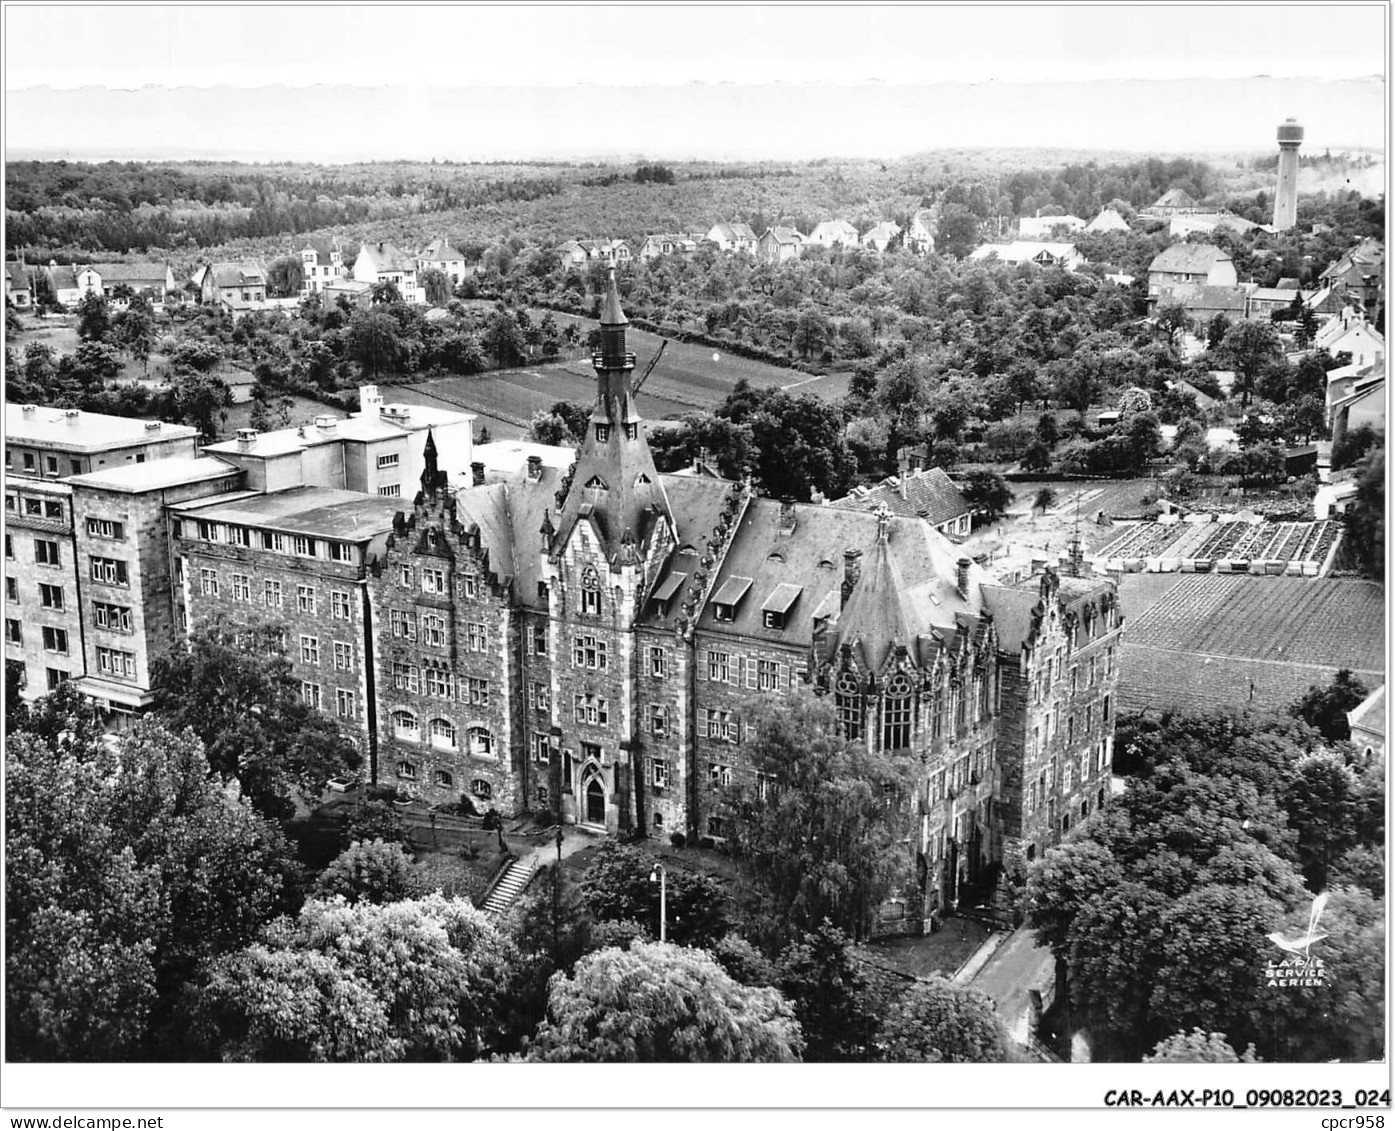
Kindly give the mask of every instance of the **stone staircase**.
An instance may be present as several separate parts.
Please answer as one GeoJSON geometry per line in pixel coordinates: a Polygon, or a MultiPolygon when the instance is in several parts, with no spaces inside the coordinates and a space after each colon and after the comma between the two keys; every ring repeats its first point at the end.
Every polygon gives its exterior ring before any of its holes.
{"type": "Polygon", "coordinates": [[[490,891],[485,901],[483,909],[486,915],[497,918],[506,913],[530,883],[538,867],[537,855],[530,854],[526,857],[519,858],[510,862],[490,891]]]}

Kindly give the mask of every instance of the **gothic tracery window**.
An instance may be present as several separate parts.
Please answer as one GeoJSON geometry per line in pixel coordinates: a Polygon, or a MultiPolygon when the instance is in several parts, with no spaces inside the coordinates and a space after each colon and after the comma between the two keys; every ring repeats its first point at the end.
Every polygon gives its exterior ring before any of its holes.
{"type": "Polygon", "coordinates": [[[913,701],[911,681],[904,672],[897,672],[887,683],[883,696],[883,723],[882,746],[888,750],[906,749],[911,745],[913,701]]]}
{"type": "Polygon", "coordinates": [[[863,716],[863,704],[861,691],[855,674],[850,671],[843,671],[838,677],[835,689],[835,703],[838,719],[845,738],[855,740],[862,738],[863,716]]]}

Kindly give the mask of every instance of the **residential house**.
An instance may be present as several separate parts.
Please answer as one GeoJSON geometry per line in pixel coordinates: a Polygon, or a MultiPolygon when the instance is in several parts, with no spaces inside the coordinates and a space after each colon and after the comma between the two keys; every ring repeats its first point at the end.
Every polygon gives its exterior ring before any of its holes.
{"type": "Polygon", "coordinates": [[[695,235],[680,233],[664,233],[648,235],[643,242],[638,253],[638,259],[647,262],[664,255],[690,255],[695,252],[702,238],[701,234],[695,235]]]}
{"type": "Polygon", "coordinates": [[[393,283],[404,302],[419,304],[426,303],[424,291],[419,286],[416,261],[390,243],[380,241],[375,243],[366,243],[361,246],[353,268],[353,280],[370,284],[393,283]]]}
{"type": "Polygon", "coordinates": [[[1006,243],[981,245],[968,257],[973,260],[984,260],[995,259],[1000,262],[1014,264],[1028,263],[1041,267],[1059,267],[1072,272],[1087,261],[1073,243],[1016,241],[1006,243]]]}
{"type": "Polygon", "coordinates": [[[1350,364],[1360,369],[1373,364],[1384,357],[1384,336],[1361,315],[1347,306],[1340,315],[1332,319],[1318,330],[1314,337],[1313,349],[1326,350],[1334,356],[1344,352],[1351,355],[1350,364]]]}
{"type": "Polygon", "coordinates": [[[1142,215],[1154,218],[1169,218],[1176,213],[1197,211],[1199,207],[1198,202],[1182,189],[1174,188],[1169,190],[1148,208],[1143,210],[1142,215]]]}
{"type": "Polygon", "coordinates": [[[323,293],[328,282],[346,277],[346,269],[343,262],[342,246],[337,238],[310,238],[300,252],[303,275],[301,290],[302,296],[323,293]]]}
{"type": "Polygon", "coordinates": [[[861,237],[862,246],[872,248],[880,253],[885,251],[901,232],[900,226],[890,221],[882,221],[875,225],[861,237]]]}
{"type": "Polygon", "coordinates": [[[1354,301],[1370,311],[1377,305],[1384,286],[1384,248],[1378,240],[1367,239],[1345,253],[1323,271],[1319,278],[1320,285],[1330,287],[1348,302],[1354,301]]]}
{"type": "Polygon", "coordinates": [[[1125,232],[1130,230],[1128,223],[1117,210],[1110,208],[1105,208],[1086,226],[1085,231],[1092,233],[1125,232]]]}
{"type": "Polygon", "coordinates": [[[1328,381],[1328,421],[1331,427],[1332,441],[1335,445],[1352,429],[1368,426],[1383,434],[1385,425],[1385,375],[1383,360],[1356,377],[1328,381]]]}
{"type": "Polygon", "coordinates": [[[1372,692],[1356,707],[1347,714],[1351,733],[1350,742],[1362,751],[1364,757],[1383,756],[1385,751],[1385,685],[1383,684],[1372,692]]]}
{"type": "Polygon", "coordinates": [[[1184,285],[1217,286],[1235,286],[1239,280],[1230,254],[1210,244],[1174,244],[1156,256],[1149,266],[1149,298],[1151,303],[1157,299],[1163,288],[1184,285]]]}
{"type": "Polygon", "coordinates": [[[720,251],[735,251],[755,254],[757,248],[758,238],[749,224],[738,222],[733,223],[719,222],[708,231],[705,238],[716,245],[720,251]]]}
{"type": "Polygon", "coordinates": [[[23,310],[31,309],[34,304],[33,286],[29,271],[22,262],[5,261],[5,306],[23,310]]]}
{"type": "Polygon", "coordinates": [[[933,209],[925,208],[916,211],[907,230],[906,247],[918,254],[928,254],[934,252],[937,217],[933,209]]]}
{"type": "Polygon", "coordinates": [[[10,405],[5,413],[6,475],[58,479],[131,463],[135,464],[194,454],[198,431],[191,426],[115,416],[78,410],[27,405],[10,405]]]}
{"type": "Polygon", "coordinates": [[[923,448],[903,448],[898,455],[898,475],[889,477],[870,487],[858,488],[844,498],[830,502],[830,506],[874,512],[883,507],[895,515],[920,518],[942,534],[953,537],[967,537],[970,532],[973,508],[942,468],[925,466],[925,452],[923,448]]]}
{"type": "Polygon", "coordinates": [[[59,265],[51,259],[46,271],[48,280],[56,302],[65,307],[76,305],[81,299],[85,292],[78,279],[78,269],[72,265],[59,265]]]}
{"type": "Polygon", "coordinates": [[[371,305],[373,285],[368,282],[345,278],[333,278],[324,283],[322,290],[322,297],[325,304],[336,303],[341,299],[354,306],[365,308],[371,305]]]}
{"type": "Polygon", "coordinates": [[[215,305],[236,315],[265,306],[267,298],[267,284],[265,271],[259,263],[250,259],[237,262],[222,262],[207,264],[196,277],[199,286],[200,302],[207,305],[215,305]]]}
{"type": "Polygon", "coordinates": [[[1295,300],[1301,300],[1301,294],[1296,287],[1281,287],[1256,287],[1250,292],[1247,316],[1252,321],[1272,321],[1274,313],[1292,308],[1295,300]]]}
{"type": "Polygon", "coordinates": [[[450,280],[453,288],[462,282],[466,273],[464,255],[443,238],[439,237],[432,241],[418,254],[416,259],[418,272],[433,269],[443,272],[450,280]]]}
{"type": "Polygon", "coordinates": [[[804,237],[795,229],[781,226],[767,229],[758,242],[756,254],[760,261],[768,264],[777,265],[798,258],[802,252],[804,237]]]}
{"type": "Polygon", "coordinates": [[[846,220],[835,219],[821,222],[815,226],[806,238],[806,242],[831,249],[836,246],[851,247],[859,245],[859,237],[857,228],[846,220]]]}
{"type": "Polygon", "coordinates": [[[1084,230],[1087,226],[1083,219],[1070,215],[1040,215],[1033,217],[1023,217],[1018,220],[1018,237],[1023,240],[1035,239],[1042,240],[1049,239],[1058,234],[1058,229],[1072,234],[1084,230]]]}
{"type": "Polygon", "coordinates": [[[596,240],[569,240],[554,250],[563,269],[583,267],[591,263],[602,263],[612,266],[628,263],[633,259],[633,252],[626,240],[606,239],[596,240]]]}
{"type": "Polygon", "coordinates": [[[1173,304],[1182,305],[1189,319],[1203,326],[1220,314],[1232,322],[1244,321],[1248,316],[1250,295],[1256,288],[1254,284],[1221,285],[1187,284],[1169,284],[1162,287],[1156,295],[1149,294],[1150,309],[1173,304]]]}
{"type": "Polygon", "coordinates": [[[79,291],[100,293],[115,306],[124,306],[124,295],[128,292],[141,295],[154,304],[164,303],[167,298],[178,294],[172,270],[168,264],[146,263],[108,263],[85,266],[76,271],[79,291]]]}

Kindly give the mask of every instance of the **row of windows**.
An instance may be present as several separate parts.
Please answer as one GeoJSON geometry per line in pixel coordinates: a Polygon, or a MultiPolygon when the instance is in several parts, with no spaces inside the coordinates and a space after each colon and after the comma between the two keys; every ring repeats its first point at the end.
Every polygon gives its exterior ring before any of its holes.
{"type": "MultiPolygon", "coordinates": [[[[64,516],[63,504],[60,500],[25,497],[21,499],[13,493],[7,493],[5,497],[5,510],[16,513],[22,513],[28,516],[62,520],[64,516]]],[[[26,466],[26,470],[32,470],[32,466],[26,466]]]]}
{"type": "MultiPolygon", "coordinates": [[[[321,651],[319,637],[302,634],[299,639],[301,663],[319,665],[321,661],[321,651]]],[[[336,671],[353,671],[353,649],[350,643],[339,641],[332,642],[333,664],[336,671]]]]}
{"type": "MultiPolygon", "coordinates": [[[[898,672],[889,679],[881,697],[881,717],[880,740],[883,749],[905,749],[912,745],[916,713],[912,682],[904,672],[898,672]]],[[[858,740],[864,736],[866,715],[870,702],[854,672],[843,672],[835,685],[835,708],[842,732],[849,739],[858,740]]],[[[951,695],[955,730],[964,728],[969,697],[976,696],[979,717],[987,717],[990,681],[980,678],[968,694],[951,695]]],[[[931,739],[941,738],[947,720],[945,696],[937,690],[929,699],[931,739]]]]}
{"type": "Polygon", "coordinates": [[[131,652],[99,646],[96,650],[99,671],[106,676],[123,680],[134,680],[136,676],[136,656],[131,652]]]}
{"type": "MultiPolygon", "coordinates": [[[[424,646],[445,648],[448,642],[448,622],[446,617],[437,613],[422,613],[418,615],[402,610],[389,610],[389,626],[392,637],[414,643],[420,641],[424,646]]],[[[488,650],[488,626],[478,622],[466,622],[465,627],[465,648],[471,652],[483,652],[488,650]]]]}
{"type": "MultiPolygon", "coordinates": [[[[446,719],[437,717],[429,719],[426,728],[426,738],[430,745],[438,749],[455,750],[460,748],[458,729],[454,723],[446,719]]],[[[422,742],[422,730],[419,718],[413,711],[399,708],[391,712],[394,737],[404,741],[422,742]]],[[[474,726],[466,729],[467,752],[475,757],[494,758],[494,737],[486,727],[474,726]]]]}
{"type": "MultiPolygon", "coordinates": [[[[348,720],[357,719],[357,706],[355,692],[347,689],[335,689],[335,710],[338,717],[348,720]]],[[[302,700],[309,706],[317,710],[324,710],[324,702],[323,689],[321,684],[305,681],[301,685],[302,700]]]]}
{"type": "MultiPolygon", "coordinates": [[[[777,661],[733,656],[728,652],[707,649],[705,665],[700,666],[699,674],[705,672],[708,681],[741,684],[744,666],[744,681],[747,688],[752,690],[769,691],[779,690],[791,685],[793,681],[791,665],[777,661]]],[[[651,649],[651,673],[661,677],[664,660],[662,649],[651,649]]]]}
{"type": "MultiPolygon", "coordinates": [[[[1082,667],[1086,678],[1085,687],[1093,687],[1102,678],[1106,680],[1112,677],[1114,665],[1114,649],[1111,645],[1102,655],[1094,654],[1086,661],[1071,665],[1069,672],[1070,693],[1078,692],[1082,667]]],[[[1038,705],[1052,688],[1053,676],[1058,683],[1065,668],[1064,649],[1058,648],[1053,658],[1048,661],[1033,681],[1033,702],[1038,705]]]]}
{"type": "MultiPolygon", "coordinates": [[[[1053,708],[1040,727],[1034,725],[1025,755],[1029,758],[1040,752],[1044,744],[1060,731],[1060,708],[1053,708]]],[[[1066,717],[1066,744],[1070,745],[1074,743],[1077,733],[1090,734],[1095,728],[1094,704],[1085,706],[1083,713],[1073,712],[1066,717]],[[1077,726],[1077,719],[1081,720],[1082,726],[1077,726]]],[[[1110,717],[1110,696],[1106,695],[1100,700],[1100,727],[1107,727],[1110,717]]]]}
{"type": "Polygon", "coordinates": [[[202,541],[257,548],[277,553],[349,563],[355,560],[354,545],[345,542],[266,530],[259,530],[235,524],[198,519],[175,519],[174,532],[176,537],[194,537],[202,541]]]}
{"type": "MultiPolygon", "coordinates": [[[[417,765],[409,760],[403,759],[397,763],[397,774],[400,779],[414,782],[418,780],[419,772],[417,765]]],[[[482,800],[492,799],[492,785],[486,779],[473,779],[470,784],[470,791],[473,796],[482,800]]],[[[454,787],[453,775],[448,771],[439,769],[433,772],[432,784],[438,788],[449,789],[454,787]]]]}
{"type": "MultiPolygon", "coordinates": [[[[436,595],[450,595],[450,575],[446,569],[439,567],[421,567],[415,570],[412,565],[403,563],[399,566],[398,579],[401,586],[405,588],[416,588],[419,583],[421,592],[436,595]]],[[[477,574],[470,573],[463,576],[458,580],[457,593],[463,598],[474,600],[479,597],[481,589],[480,579],[477,574]]]]}

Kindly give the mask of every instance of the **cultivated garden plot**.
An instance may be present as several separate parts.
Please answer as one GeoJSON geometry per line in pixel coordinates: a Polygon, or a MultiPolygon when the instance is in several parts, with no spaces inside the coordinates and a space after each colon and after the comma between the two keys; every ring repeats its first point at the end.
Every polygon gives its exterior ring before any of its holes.
{"type": "Polygon", "coordinates": [[[1322,577],[1330,570],[1341,531],[1341,524],[1333,521],[1283,522],[1249,521],[1226,515],[1220,521],[1196,524],[1188,522],[1147,523],[1128,528],[1099,550],[1095,560],[1101,567],[1128,572],[1210,572],[1322,577]]]}

